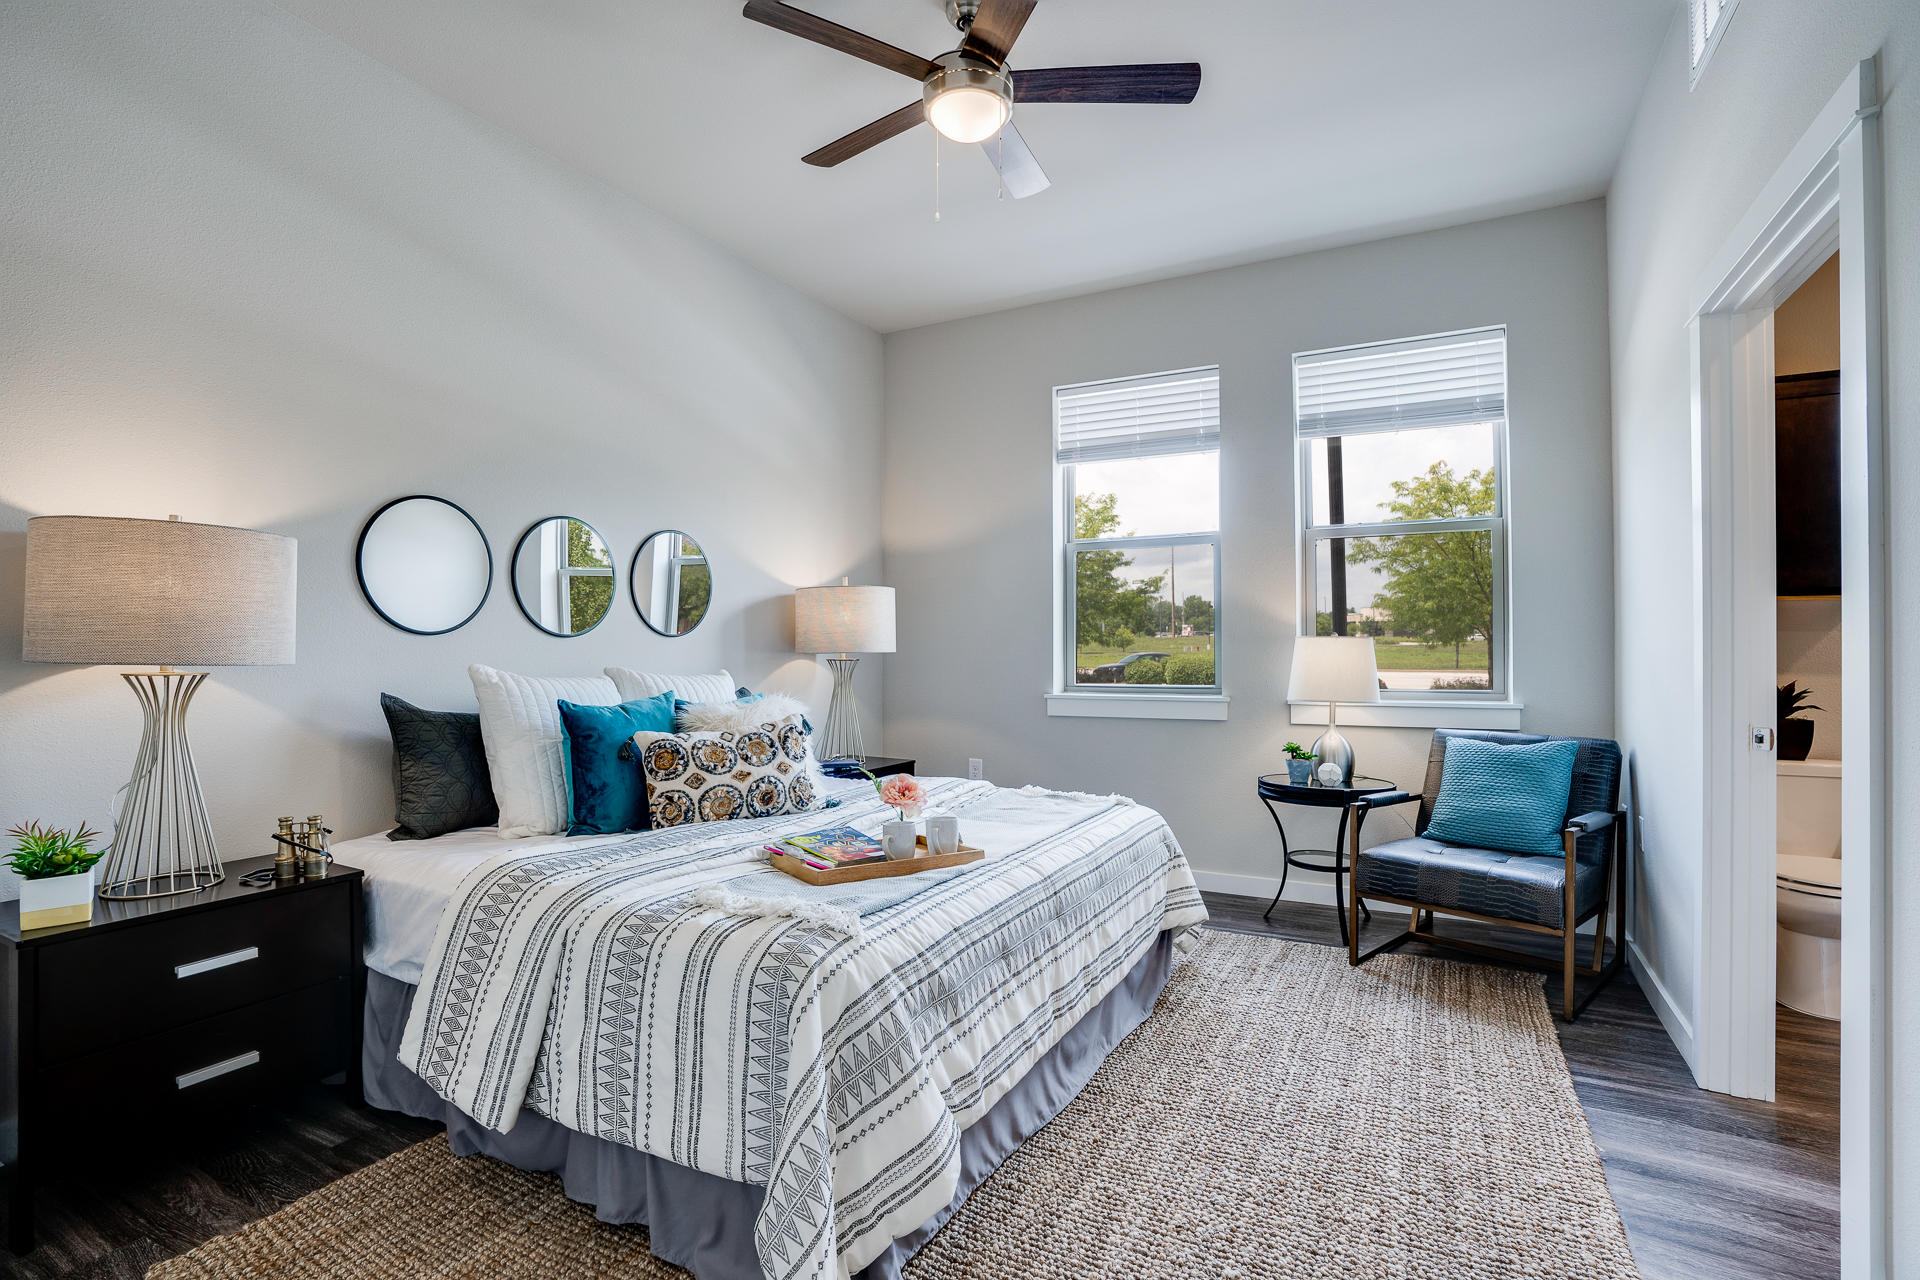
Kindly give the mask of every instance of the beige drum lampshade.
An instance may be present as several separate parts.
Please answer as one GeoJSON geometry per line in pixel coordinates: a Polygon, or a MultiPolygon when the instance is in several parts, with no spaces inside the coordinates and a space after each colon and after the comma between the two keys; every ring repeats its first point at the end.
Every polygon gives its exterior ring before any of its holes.
{"type": "Polygon", "coordinates": [[[795,592],[795,649],[803,653],[890,653],[895,651],[895,593],[892,587],[844,585],[802,588],[795,592]]]}
{"type": "Polygon", "coordinates": [[[295,660],[296,539],[239,528],[169,520],[46,515],[28,520],[23,659],[30,661],[82,664],[204,666],[292,664],[295,660]]]}
{"type": "Polygon", "coordinates": [[[1291,702],[1331,702],[1346,703],[1379,701],[1379,683],[1373,638],[1369,637],[1306,636],[1295,639],[1287,698],[1291,702]]]}

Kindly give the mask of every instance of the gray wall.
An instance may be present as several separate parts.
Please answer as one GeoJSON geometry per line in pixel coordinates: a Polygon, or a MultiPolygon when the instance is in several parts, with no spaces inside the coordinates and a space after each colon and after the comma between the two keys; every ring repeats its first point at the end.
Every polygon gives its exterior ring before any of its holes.
{"type": "MultiPolygon", "coordinates": [[[[1686,332],[1696,284],[1753,200],[1858,60],[1880,52],[1884,102],[1886,278],[1890,529],[1891,779],[1912,778],[1920,767],[1920,691],[1909,637],[1920,627],[1920,597],[1912,567],[1920,550],[1920,452],[1912,445],[1920,411],[1920,365],[1912,359],[1920,324],[1920,10],[1911,0],[1747,0],[1736,13],[1698,88],[1688,91],[1684,19],[1677,18],[1647,88],[1609,197],[1609,274],[1613,330],[1620,730],[1632,754],[1645,830],[1638,942],[1683,1016],[1692,1017],[1700,906],[1700,772],[1693,723],[1690,540],[1690,391],[1686,332]]],[[[1892,937],[1890,1063],[1910,1064],[1920,1057],[1920,1002],[1914,995],[1920,948],[1920,789],[1896,783],[1891,820],[1891,900],[1883,904],[1892,937]]],[[[1892,1205],[1920,1204],[1920,1071],[1896,1068],[1889,1076],[1894,1117],[1892,1205]]],[[[1892,1277],[1920,1277],[1920,1214],[1895,1214],[1892,1277]]]]}
{"type": "MultiPolygon", "coordinates": [[[[1319,730],[1290,724],[1284,694],[1295,622],[1291,352],[1505,322],[1510,328],[1514,679],[1529,730],[1611,734],[1613,665],[1608,363],[1603,205],[1588,203],[1060,301],[887,336],[885,543],[888,581],[899,591],[899,653],[887,664],[886,746],[934,772],[954,772],[981,756],[992,780],[1125,793],[1164,811],[1209,885],[1258,891],[1278,869],[1274,830],[1252,792],[1255,774],[1285,770],[1280,746],[1291,737],[1309,743],[1319,730]],[[1222,681],[1233,702],[1226,723],[1048,718],[1044,703],[1052,662],[1053,485],[1050,393],[1056,384],[1214,363],[1222,368],[1222,681]]],[[[1351,730],[1365,772],[1418,782],[1429,736],[1424,730],[1351,730]]],[[[1392,817],[1375,823],[1382,837],[1405,833],[1392,817]]]]}
{"type": "MultiPolygon", "coordinates": [[[[428,706],[471,707],[465,665],[475,660],[531,673],[591,673],[612,662],[668,671],[728,667],[743,679],[824,700],[824,669],[792,652],[789,592],[796,584],[877,579],[881,345],[877,336],[765,277],[629,199],[579,176],[271,7],[216,0],[12,0],[0,15],[0,681],[0,821],[105,822],[138,743],[137,705],[114,670],[19,663],[25,519],[50,513],[168,516],[270,529],[300,540],[298,665],[218,671],[199,697],[191,728],[216,827],[227,857],[267,851],[275,815],[325,811],[344,836],[378,830],[391,818],[390,755],[376,695],[385,689],[428,706]],[[564,511],[595,522],[623,564],[649,530],[676,525],[697,535],[716,562],[715,613],[692,637],[667,641],[646,630],[622,594],[610,619],[583,639],[545,638],[518,616],[504,572],[513,541],[533,518],[564,511]],[[446,637],[414,638],[382,624],[357,593],[351,555],[360,524],[384,500],[414,491],[446,495],[475,513],[497,552],[494,594],[475,623],[446,637]]],[[[880,707],[877,662],[865,671],[870,714],[880,707]]]]}

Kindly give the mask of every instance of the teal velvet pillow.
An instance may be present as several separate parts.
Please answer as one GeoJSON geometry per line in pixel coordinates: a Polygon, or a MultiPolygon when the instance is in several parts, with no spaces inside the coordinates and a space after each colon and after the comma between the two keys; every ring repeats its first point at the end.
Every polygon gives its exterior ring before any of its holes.
{"type": "Polygon", "coordinates": [[[1578,742],[1567,740],[1527,744],[1504,744],[1463,737],[1447,739],[1441,785],[1425,836],[1452,844],[1526,854],[1559,855],[1578,742]]]}
{"type": "Polygon", "coordinates": [[[674,696],[671,691],[653,697],[609,706],[593,706],[557,701],[563,728],[564,775],[569,783],[569,835],[608,834],[649,829],[646,787],[635,759],[621,759],[621,750],[637,731],[673,732],[674,696]]]}

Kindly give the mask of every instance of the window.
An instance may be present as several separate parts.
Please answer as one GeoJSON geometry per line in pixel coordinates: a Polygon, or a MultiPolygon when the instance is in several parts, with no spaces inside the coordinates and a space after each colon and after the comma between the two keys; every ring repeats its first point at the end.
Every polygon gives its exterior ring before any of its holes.
{"type": "Polygon", "coordinates": [[[1500,700],[1506,697],[1505,331],[1490,329],[1297,355],[1294,359],[1303,618],[1317,635],[1374,635],[1385,701],[1500,700]]]}
{"type": "Polygon", "coordinates": [[[1688,0],[1690,27],[1690,85],[1697,85],[1708,61],[1716,49],[1739,0],[1688,0]]]}
{"type": "Polygon", "coordinates": [[[1217,653],[1219,581],[1219,377],[1215,367],[1056,388],[1054,395],[1057,469],[1061,496],[1063,690],[1185,694],[1219,692],[1217,653]]]}
{"type": "Polygon", "coordinates": [[[539,532],[540,596],[540,625],[557,634],[571,634],[595,624],[608,612],[614,587],[614,575],[609,553],[597,534],[582,521],[570,519],[553,519],[543,522],[539,532]]]}

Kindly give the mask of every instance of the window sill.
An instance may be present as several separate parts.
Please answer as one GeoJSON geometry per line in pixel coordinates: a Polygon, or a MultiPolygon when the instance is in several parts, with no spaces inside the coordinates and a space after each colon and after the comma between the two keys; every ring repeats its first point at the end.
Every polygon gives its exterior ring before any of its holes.
{"type": "MultiPolygon", "coordinates": [[[[1515,730],[1520,729],[1524,707],[1519,703],[1457,700],[1413,703],[1340,703],[1339,722],[1341,727],[1457,728],[1515,730]]],[[[1323,725],[1328,722],[1327,703],[1290,703],[1290,722],[1294,725],[1323,725]]]]}
{"type": "Polygon", "coordinates": [[[1228,717],[1229,696],[1223,695],[1050,693],[1045,696],[1049,717],[1070,717],[1225,721],[1228,717]]]}

